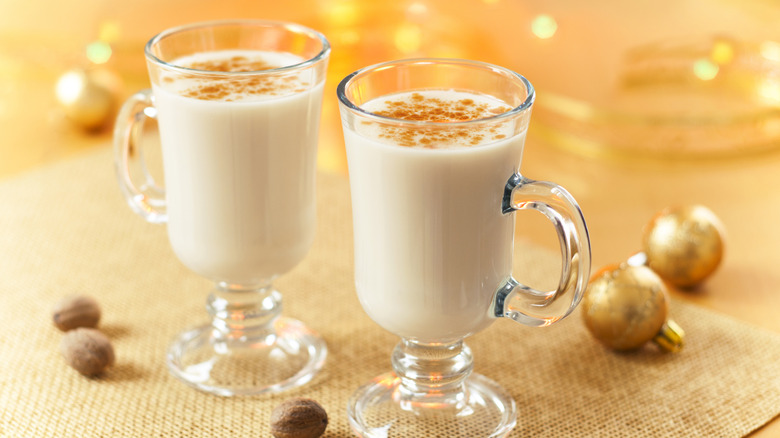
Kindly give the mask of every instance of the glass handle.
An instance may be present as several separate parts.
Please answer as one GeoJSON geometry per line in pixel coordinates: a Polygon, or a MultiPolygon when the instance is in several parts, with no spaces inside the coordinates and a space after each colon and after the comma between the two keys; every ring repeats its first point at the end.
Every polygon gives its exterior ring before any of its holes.
{"type": "Polygon", "coordinates": [[[511,277],[502,286],[496,294],[495,303],[495,317],[507,317],[522,324],[532,326],[546,326],[554,323],[571,313],[579,303],[585,291],[590,273],[591,255],[588,231],[581,211],[575,200],[565,189],[554,183],[528,179],[516,173],[509,180],[506,186],[503,201],[503,213],[508,214],[518,210],[536,210],[542,213],[553,223],[559,239],[562,256],[562,267],[560,280],[556,290],[548,291],[540,291],[521,284],[511,277]]]}
{"type": "Polygon", "coordinates": [[[144,157],[140,139],[143,132],[144,121],[148,118],[156,119],[156,110],[153,104],[153,98],[151,90],[147,89],[139,92],[130,97],[124,104],[118,114],[114,131],[114,161],[119,184],[123,195],[132,210],[151,223],[166,223],[167,215],[164,189],[157,184],[149,172],[144,157]]]}

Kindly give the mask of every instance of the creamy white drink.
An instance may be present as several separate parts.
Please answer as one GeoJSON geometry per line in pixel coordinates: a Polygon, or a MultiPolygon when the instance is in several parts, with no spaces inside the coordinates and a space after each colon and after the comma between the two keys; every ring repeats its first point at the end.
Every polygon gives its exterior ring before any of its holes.
{"type": "Polygon", "coordinates": [[[472,92],[448,90],[417,90],[375,98],[359,106],[365,111],[398,119],[440,123],[442,129],[430,128],[431,123],[414,127],[398,126],[358,120],[353,129],[344,129],[352,191],[355,244],[356,287],[361,304],[372,319],[389,331],[407,339],[425,342],[448,342],[461,339],[484,328],[494,320],[491,305],[496,291],[511,274],[514,224],[514,214],[502,214],[502,198],[508,177],[517,172],[521,161],[525,132],[516,133],[514,123],[481,125],[477,123],[458,128],[451,123],[490,117],[510,110],[509,105],[492,97],[472,92]]]}
{"type": "MultiPolygon", "coordinates": [[[[164,72],[153,88],[163,152],[169,236],[172,247],[180,260],[193,271],[213,280],[249,284],[269,281],[276,275],[286,272],[302,260],[313,241],[315,225],[315,176],[316,152],[323,84],[314,82],[314,71],[304,69],[298,73],[260,76],[233,75],[227,78],[217,78],[193,71],[191,75],[183,75],[181,71],[166,77],[164,72]]],[[[170,64],[197,70],[235,72],[264,70],[301,63],[305,59],[289,53],[242,50],[206,52],[174,60],[170,64]]]]}

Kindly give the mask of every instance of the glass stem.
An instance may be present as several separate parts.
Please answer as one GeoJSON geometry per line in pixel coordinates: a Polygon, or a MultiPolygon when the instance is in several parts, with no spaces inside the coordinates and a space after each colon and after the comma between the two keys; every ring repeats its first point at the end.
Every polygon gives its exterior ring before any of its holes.
{"type": "Polygon", "coordinates": [[[471,373],[473,366],[473,358],[470,349],[462,341],[446,344],[426,344],[404,339],[395,348],[392,355],[392,366],[401,383],[395,396],[403,409],[412,410],[419,408],[451,409],[460,410],[468,398],[465,381],[471,373]]]}
{"type": "Polygon", "coordinates": [[[248,339],[258,339],[265,338],[265,342],[274,342],[269,338],[275,336],[274,322],[282,312],[282,298],[280,293],[273,289],[270,283],[262,285],[244,285],[218,282],[207,300],[207,309],[212,319],[213,333],[216,338],[225,341],[237,341],[244,342],[248,339]]]}

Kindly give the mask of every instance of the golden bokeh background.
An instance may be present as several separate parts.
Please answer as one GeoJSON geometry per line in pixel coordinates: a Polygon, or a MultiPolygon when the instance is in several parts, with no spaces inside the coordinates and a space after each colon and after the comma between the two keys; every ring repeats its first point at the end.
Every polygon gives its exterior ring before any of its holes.
{"type": "Polygon", "coordinates": [[[710,154],[729,155],[772,149],[780,131],[780,38],[775,25],[780,18],[780,7],[769,1],[705,0],[624,2],[608,0],[594,2],[523,0],[409,0],[189,1],[178,0],[125,2],[104,0],[16,2],[0,0],[0,130],[4,133],[0,164],[0,176],[69,154],[73,150],[105,141],[109,129],[87,136],[64,121],[52,93],[56,81],[64,72],[77,67],[102,67],[119,76],[119,98],[147,85],[143,52],[144,43],[161,29],[196,21],[232,18],[257,18],[295,21],[322,31],[333,45],[323,116],[320,167],[343,172],[346,167],[335,99],[335,86],[342,77],[358,68],[378,62],[407,57],[454,57],[476,59],[509,67],[528,77],[539,91],[531,137],[593,155],[620,153],[692,158],[710,154]]]}

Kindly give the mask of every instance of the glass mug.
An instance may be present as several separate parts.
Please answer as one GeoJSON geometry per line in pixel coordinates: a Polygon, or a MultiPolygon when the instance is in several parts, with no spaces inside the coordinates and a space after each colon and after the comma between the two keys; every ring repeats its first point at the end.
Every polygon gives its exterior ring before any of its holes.
{"type": "Polygon", "coordinates": [[[331,48],[322,34],[293,23],[245,20],[198,23],[164,31],[150,40],[144,49],[152,87],[129,98],[119,113],[115,130],[115,161],[120,187],[131,208],[149,222],[166,223],[170,244],[181,262],[196,273],[217,283],[206,303],[212,324],[182,333],[167,352],[168,367],[175,376],[198,389],[224,396],[279,391],[308,382],[323,365],[328,350],[322,338],[299,321],[281,316],[281,294],[272,287],[272,281],[298,264],[306,255],[313,241],[315,228],[315,182],[318,133],[324,81],[331,48]],[[143,122],[149,117],[157,119],[162,149],[164,190],[149,176],[138,141],[143,122]]]}
{"type": "Polygon", "coordinates": [[[590,242],[583,216],[571,194],[554,183],[530,180],[518,173],[535,89],[523,76],[501,67],[473,61],[445,59],[415,59],[389,62],[361,69],[344,78],[337,88],[346,147],[353,209],[356,290],[363,308],[376,323],[402,338],[391,355],[393,373],[382,375],[357,390],[348,403],[348,416],[354,432],[361,436],[422,436],[424,430],[446,430],[449,436],[504,436],[516,425],[515,401],[494,382],[472,372],[472,354],[463,339],[488,327],[496,318],[505,317],[529,326],[545,326],[562,319],[577,306],[585,290],[590,270],[590,242]],[[563,263],[558,289],[544,292],[520,284],[511,276],[515,210],[536,209],[553,222],[560,241],[563,263]]]}

